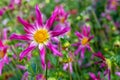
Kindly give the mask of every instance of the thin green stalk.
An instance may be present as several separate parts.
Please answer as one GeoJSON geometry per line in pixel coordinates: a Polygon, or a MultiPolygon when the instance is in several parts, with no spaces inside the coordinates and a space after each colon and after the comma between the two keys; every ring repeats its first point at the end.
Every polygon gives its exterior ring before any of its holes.
{"type": "Polygon", "coordinates": [[[48,80],[48,69],[47,65],[48,67],[47,62],[47,55],[45,56],[46,58],[45,57],[46,66],[46,70],[45,74],[46,76],[46,80],[48,80]]]}

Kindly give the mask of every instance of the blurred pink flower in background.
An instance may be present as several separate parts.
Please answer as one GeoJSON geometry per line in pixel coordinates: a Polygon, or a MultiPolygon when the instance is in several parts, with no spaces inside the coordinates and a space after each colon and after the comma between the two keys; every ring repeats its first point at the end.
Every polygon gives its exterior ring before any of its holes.
{"type": "Polygon", "coordinates": [[[0,76],[2,74],[2,70],[4,66],[4,65],[9,63],[9,60],[7,56],[7,49],[8,47],[3,44],[1,40],[0,41],[0,76]]]}
{"type": "Polygon", "coordinates": [[[96,52],[98,53],[94,53],[93,55],[101,59],[102,60],[94,63],[96,64],[100,64],[100,68],[105,68],[104,74],[105,76],[108,75],[108,80],[111,80],[110,73],[111,75],[111,63],[109,59],[105,58],[101,52],[96,52]]]}
{"type": "Polygon", "coordinates": [[[118,2],[118,0],[108,0],[108,9],[111,10],[117,10],[118,2]]]}
{"type": "Polygon", "coordinates": [[[100,72],[98,72],[97,77],[94,73],[90,72],[89,71],[90,78],[93,80],[102,80],[100,77],[100,72]]]}
{"type": "Polygon", "coordinates": [[[89,44],[89,43],[91,40],[92,38],[93,40],[93,36],[90,36],[90,26],[88,26],[84,25],[82,28],[81,32],[82,31],[80,34],[77,30],[75,33],[79,40],[77,43],[76,43],[72,45],[77,47],[79,48],[75,51],[75,55],[77,55],[80,51],[81,53],[80,52],[81,55],[82,60],[84,58],[84,54],[86,49],[91,50],[91,48],[89,44]]]}

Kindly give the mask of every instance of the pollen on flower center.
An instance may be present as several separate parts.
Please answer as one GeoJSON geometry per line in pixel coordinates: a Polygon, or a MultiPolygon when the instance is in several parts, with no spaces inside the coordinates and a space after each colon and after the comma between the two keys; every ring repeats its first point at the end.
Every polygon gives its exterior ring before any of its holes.
{"type": "Polygon", "coordinates": [[[85,37],[81,40],[81,44],[84,45],[86,45],[88,43],[88,39],[89,38],[85,37]]]}
{"type": "Polygon", "coordinates": [[[0,51],[0,58],[3,58],[5,54],[4,53],[1,49],[0,51]]]}
{"type": "Polygon", "coordinates": [[[117,4],[116,1],[112,1],[112,5],[115,6],[117,4]]]}
{"type": "Polygon", "coordinates": [[[63,17],[61,17],[60,20],[61,23],[64,23],[65,22],[65,18],[63,17]]]}
{"type": "Polygon", "coordinates": [[[49,40],[50,36],[50,35],[47,29],[40,29],[36,31],[33,37],[34,37],[34,40],[38,43],[45,43],[49,40]]]}

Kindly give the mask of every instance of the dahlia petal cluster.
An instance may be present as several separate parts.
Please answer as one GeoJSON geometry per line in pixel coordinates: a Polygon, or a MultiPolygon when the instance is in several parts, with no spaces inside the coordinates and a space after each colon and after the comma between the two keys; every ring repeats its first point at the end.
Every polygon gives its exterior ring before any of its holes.
{"type": "Polygon", "coordinates": [[[108,75],[108,80],[111,80],[110,76],[111,72],[111,61],[103,56],[101,52],[96,52],[98,53],[94,53],[93,55],[101,59],[102,60],[94,63],[96,64],[100,64],[100,68],[105,68],[104,75],[104,76],[108,75]]]}
{"type": "Polygon", "coordinates": [[[0,76],[2,74],[2,70],[4,66],[4,65],[9,63],[9,60],[7,54],[7,49],[8,47],[4,45],[2,41],[0,39],[0,76]]]}
{"type": "Polygon", "coordinates": [[[89,43],[91,40],[92,38],[93,40],[93,36],[90,36],[90,27],[85,25],[84,25],[81,30],[82,32],[81,33],[77,31],[75,33],[79,40],[80,41],[74,44],[73,45],[73,46],[77,46],[78,47],[76,51],[75,50],[75,55],[77,55],[80,51],[81,58],[83,59],[84,58],[84,54],[86,49],[91,50],[91,48],[89,44],[89,43]]]}

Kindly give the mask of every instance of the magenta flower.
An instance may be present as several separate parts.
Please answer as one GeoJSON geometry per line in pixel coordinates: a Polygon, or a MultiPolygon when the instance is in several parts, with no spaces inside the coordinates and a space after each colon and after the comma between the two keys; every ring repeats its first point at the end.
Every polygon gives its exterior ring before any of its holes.
{"type": "Polygon", "coordinates": [[[0,16],[2,16],[6,11],[10,10],[14,10],[15,6],[15,4],[20,5],[22,1],[23,0],[10,0],[10,1],[9,5],[6,6],[0,9],[0,16]]]}
{"type": "Polygon", "coordinates": [[[102,80],[100,77],[100,72],[98,72],[97,77],[94,73],[90,72],[89,73],[89,74],[92,80],[102,80]]]}
{"type": "Polygon", "coordinates": [[[116,75],[120,76],[120,72],[115,72],[116,75]]]}
{"type": "Polygon", "coordinates": [[[111,10],[117,10],[118,2],[118,0],[108,0],[108,9],[111,10]]]}
{"type": "Polygon", "coordinates": [[[5,13],[5,9],[3,8],[4,9],[0,9],[0,16],[1,16],[5,13]]]}
{"type": "Polygon", "coordinates": [[[53,12],[53,13],[58,12],[57,15],[56,19],[55,19],[58,23],[54,29],[55,30],[59,30],[57,31],[64,29],[65,27],[69,27],[70,29],[70,23],[67,21],[68,19],[69,14],[66,12],[65,11],[63,7],[64,6],[57,6],[53,12]]]}
{"type": "Polygon", "coordinates": [[[17,68],[22,70],[26,70],[26,67],[22,65],[16,65],[17,68]]]}
{"type": "Polygon", "coordinates": [[[36,76],[36,80],[46,80],[45,76],[43,74],[39,74],[36,76]]]}
{"type": "Polygon", "coordinates": [[[100,68],[106,68],[106,70],[104,72],[105,77],[108,73],[108,80],[111,80],[110,75],[111,71],[110,73],[111,69],[111,61],[103,56],[101,52],[97,52],[99,53],[96,53],[93,55],[101,59],[102,60],[94,63],[96,64],[100,64],[100,68]]]}
{"type": "Polygon", "coordinates": [[[61,30],[57,31],[54,30],[54,31],[50,29],[52,26],[52,25],[54,22],[57,15],[57,11],[53,13],[51,17],[47,20],[46,24],[43,24],[42,21],[42,16],[40,10],[39,12],[39,8],[37,4],[35,8],[36,10],[36,20],[35,24],[31,25],[33,24],[30,24],[24,20],[22,18],[18,17],[19,22],[24,25],[24,29],[26,33],[27,34],[21,35],[15,34],[15,33],[10,36],[10,39],[13,40],[13,39],[20,40],[24,40],[30,43],[30,44],[27,49],[26,49],[20,53],[20,60],[22,60],[27,54],[33,50],[38,46],[38,47],[40,51],[40,57],[42,65],[42,67],[44,70],[46,66],[45,61],[46,47],[52,51],[53,53],[53,55],[58,56],[62,56],[62,53],[57,50],[52,44],[51,40],[52,38],[63,34],[67,32],[69,29],[70,28],[66,27],[61,30]]]}
{"type": "Polygon", "coordinates": [[[2,70],[4,66],[4,65],[9,63],[9,59],[8,59],[7,55],[6,51],[7,53],[7,46],[3,45],[2,41],[0,39],[0,76],[2,74],[2,70]]]}
{"type": "Polygon", "coordinates": [[[29,73],[26,71],[23,75],[21,80],[28,80],[29,73]]]}
{"type": "Polygon", "coordinates": [[[82,60],[84,57],[84,55],[86,48],[89,50],[91,50],[89,43],[91,40],[92,38],[93,40],[93,36],[90,36],[90,27],[85,25],[82,27],[82,33],[77,32],[79,31],[75,32],[75,33],[78,38],[80,41],[74,44],[73,45],[73,46],[77,46],[79,48],[75,51],[75,55],[77,55],[81,50],[81,56],[82,60]]]}

